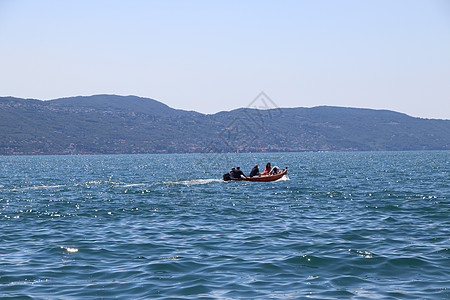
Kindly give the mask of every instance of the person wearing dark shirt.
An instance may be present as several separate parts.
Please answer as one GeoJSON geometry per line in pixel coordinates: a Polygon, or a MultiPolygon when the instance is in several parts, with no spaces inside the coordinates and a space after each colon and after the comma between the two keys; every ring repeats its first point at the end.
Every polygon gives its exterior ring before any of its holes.
{"type": "Polygon", "coordinates": [[[257,175],[260,175],[258,165],[255,165],[252,169],[249,175],[249,177],[253,177],[257,175]]]}
{"type": "Polygon", "coordinates": [[[236,178],[241,178],[241,176],[244,176],[245,178],[245,174],[241,171],[239,166],[238,165],[233,173],[232,171],[231,177],[236,178]]]}
{"type": "Polygon", "coordinates": [[[235,167],[232,167],[230,172],[229,173],[232,178],[235,171],[235,167]]]}

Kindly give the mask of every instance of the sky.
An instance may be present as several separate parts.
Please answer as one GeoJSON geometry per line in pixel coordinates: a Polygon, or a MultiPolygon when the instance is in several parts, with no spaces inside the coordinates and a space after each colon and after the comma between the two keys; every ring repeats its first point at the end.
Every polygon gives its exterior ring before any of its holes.
{"type": "Polygon", "coordinates": [[[46,100],[70,96],[102,94],[134,95],[155,99],[175,108],[210,113],[250,106],[262,91],[269,97],[271,106],[284,107],[310,107],[323,105],[395,110],[416,117],[450,119],[450,1],[446,0],[303,0],[255,1],[162,0],[158,1],[70,0],[60,1],[0,0],[0,95],[46,100]]]}

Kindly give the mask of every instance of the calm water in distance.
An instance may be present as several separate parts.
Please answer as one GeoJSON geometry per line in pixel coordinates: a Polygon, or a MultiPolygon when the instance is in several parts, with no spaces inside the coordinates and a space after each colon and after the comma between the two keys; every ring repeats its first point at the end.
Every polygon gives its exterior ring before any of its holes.
{"type": "Polygon", "coordinates": [[[55,156],[22,156],[0,157],[0,298],[71,299],[125,298],[224,299],[310,298],[315,299],[450,299],[450,151],[432,152],[377,152],[151,155],[55,156]],[[268,161],[283,168],[289,166],[288,178],[272,183],[223,182],[220,177],[233,166],[240,165],[246,174],[256,162],[262,168],[268,161]]]}

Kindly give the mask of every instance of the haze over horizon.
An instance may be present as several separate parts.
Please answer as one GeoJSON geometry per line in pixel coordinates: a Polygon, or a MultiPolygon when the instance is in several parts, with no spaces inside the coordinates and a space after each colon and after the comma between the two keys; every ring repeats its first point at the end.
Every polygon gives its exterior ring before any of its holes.
{"type": "Polygon", "coordinates": [[[65,1],[59,2],[43,0],[39,2],[0,0],[0,83],[0,95],[44,100],[83,95],[107,94],[132,95],[158,100],[174,108],[197,111],[203,113],[214,113],[248,106],[262,90],[280,107],[309,107],[322,105],[394,110],[416,117],[450,119],[450,2],[443,0],[421,1],[355,1],[234,1],[222,2],[194,1],[65,1]]]}

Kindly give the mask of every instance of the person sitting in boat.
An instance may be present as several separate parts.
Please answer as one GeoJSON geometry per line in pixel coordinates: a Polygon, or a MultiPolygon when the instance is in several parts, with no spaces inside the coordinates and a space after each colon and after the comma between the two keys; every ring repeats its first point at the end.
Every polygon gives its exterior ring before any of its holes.
{"type": "Polygon", "coordinates": [[[249,175],[249,177],[253,177],[259,175],[260,175],[258,165],[255,165],[252,169],[249,175]]]}
{"type": "Polygon", "coordinates": [[[230,172],[229,173],[232,178],[233,176],[234,171],[235,173],[235,167],[232,167],[230,172]]]}
{"type": "Polygon", "coordinates": [[[246,177],[244,173],[240,170],[240,166],[237,166],[235,170],[234,171],[233,173],[232,171],[231,177],[233,178],[237,178],[246,177]]]}
{"type": "Polygon", "coordinates": [[[261,172],[261,175],[269,175],[269,174],[271,170],[271,165],[269,161],[266,165],[265,170],[262,174],[261,172]]]}
{"type": "Polygon", "coordinates": [[[274,166],[270,172],[269,174],[272,175],[279,174],[281,171],[278,166],[274,166]]]}

